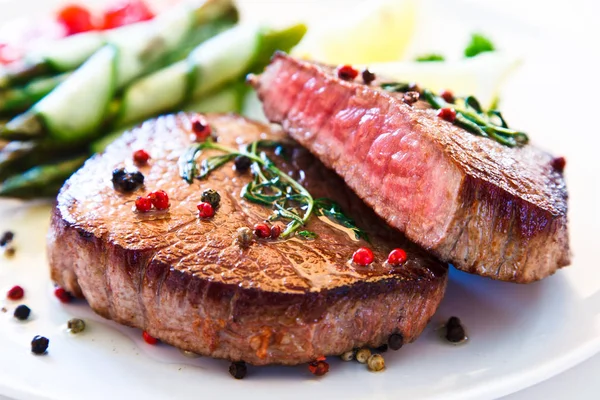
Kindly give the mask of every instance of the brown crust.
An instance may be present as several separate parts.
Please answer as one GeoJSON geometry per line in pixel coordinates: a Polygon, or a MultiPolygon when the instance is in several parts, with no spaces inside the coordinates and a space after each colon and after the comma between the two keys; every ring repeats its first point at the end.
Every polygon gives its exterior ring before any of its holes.
{"type": "MultiPolygon", "coordinates": [[[[393,273],[376,263],[371,268],[354,270],[346,261],[359,244],[317,219],[307,226],[321,237],[312,243],[296,240],[277,243],[255,243],[246,251],[232,244],[232,234],[240,226],[250,226],[268,216],[269,209],[239,200],[238,193],[248,177],[240,176],[229,168],[220,169],[209,183],[222,193],[222,204],[209,228],[186,210],[201,194],[200,188],[182,183],[171,166],[189,143],[188,116],[165,116],[149,123],[110,146],[105,155],[92,159],[64,185],[53,214],[48,242],[48,250],[52,279],[73,294],[84,297],[98,314],[118,322],[143,329],[167,343],[196,353],[261,365],[274,363],[295,364],[310,361],[321,355],[339,354],[357,346],[379,346],[392,333],[401,333],[409,343],[422,331],[442,299],[446,281],[446,267],[388,228],[345,188],[336,177],[301,150],[294,150],[292,161],[281,168],[304,169],[309,190],[338,199],[347,211],[358,212],[358,222],[368,229],[378,261],[394,246],[406,248],[410,261],[393,273]],[[118,194],[105,182],[111,171],[140,146],[152,154],[151,165],[142,169],[146,177],[146,189],[129,195],[118,194]],[[172,195],[170,215],[138,216],[131,209],[131,200],[144,191],[153,190],[157,182],[172,195]]],[[[211,116],[210,122],[225,143],[230,146],[240,134],[245,140],[267,135],[278,136],[266,127],[232,116],[211,116]]]]}
{"type": "Polygon", "coordinates": [[[442,259],[465,271],[503,280],[525,283],[544,278],[570,262],[567,226],[567,193],[563,175],[552,167],[553,156],[529,145],[519,148],[509,148],[489,139],[476,136],[437,117],[434,111],[422,106],[412,107],[400,100],[398,95],[356,82],[340,80],[330,68],[295,59],[278,53],[262,75],[251,80],[263,102],[267,117],[273,122],[281,123],[284,129],[329,167],[334,169],[360,197],[391,225],[442,259]]]}

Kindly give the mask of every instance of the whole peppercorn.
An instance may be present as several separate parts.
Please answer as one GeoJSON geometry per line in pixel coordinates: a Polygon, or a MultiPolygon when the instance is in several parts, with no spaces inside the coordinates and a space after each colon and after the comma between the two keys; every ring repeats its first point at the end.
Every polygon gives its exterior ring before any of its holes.
{"type": "Polygon", "coordinates": [[[244,173],[248,171],[252,163],[251,159],[246,156],[240,155],[235,158],[234,163],[236,171],[240,173],[244,173]]]}
{"type": "Polygon", "coordinates": [[[7,246],[6,248],[5,246],[4,255],[8,258],[10,258],[14,256],[16,252],[16,248],[12,246],[7,246]]]}
{"type": "Polygon", "coordinates": [[[229,371],[230,375],[236,379],[242,379],[246,376],[247,372],[247,367],[245,362],[241,361],[237,362],[232,362],[229,367],[229,371]]]}
{"type": "Polygon", "coordinates": [[[446,334],[445,336],[447,340],[453,343],[458,343],[462,342],[466,340],[466,336],[464,328],[461,323],[460,318],[453,316],[448,321],[446,324],[446,334]]]}
{"type": "Polygon", "coordinates": [[[385,367],[385,361],[383,357],[379,354],[373,354],[368,358],[367,362],[367,366],[370,371],[377,372],[383,370],[385,367]]]}
{"type": "Polygon", "coordinates": [[[401,334],[395,333],[391,335],[390,335],[388,339],[388,345],[390,349],[394,350],[398,350],[403,346],[404,342],[403,336],[401,334]]]}
{"type": "Polygon", "coordinates": [[[150,156],[145,150],[141,149],[136,151],[133,154],[133,158],[134,162],[138,165],[143,165],[147,164],[150,158],[150,156]]]}
{"type": "Polygon", "coordinates": [[[144,176],[141,172],[137,171],[131,172],[126,171],[123,167],[119,169],[115,169],[112,174],[112,179],[113,187],[117,190],[124,192],[131,192],[143,185],[144,181],[144,176]]]}
{"type": "Polygon", "coordinates": [[[191,126],[195,141],[199,142],[203,142],[211,136],[212,130],[210,126],[204,117],[200,115],[196,115],[191,118],[191,126]]]}
{"type": "Polygon", "coordinates": [[[271,234],[271,230],[267,224],[263,223],[259,223],[254,225],[254,234],[259,238],[268,238],[271,234]]]}
{"type": "Polygon", "coordinates": [[[48,348],[49,344],[49,339],[39,335],[36,335],[33,339],[31,343],[31,352],[37,355],[41,355],[45,354],[48,348]]]}
{"type": "Polygon", "coordinates": [[[419,92],[413,91],[409,91],[404,94],[402,99],[405,104],[411,105],[415,103],[419,100],[420,97],[419,92]]]}
{"type": "Polygon", "coordinates": [[[143,332],[142,337],[145,342],[151,345],[155,345],[158,343],[158,339],[150,335],[148,332],[144,331],[143,332]]]}
{"type": "Polygon", "coordinates": [[[282,230],[281,226],[276,224],[277,225],[273,225],[270,229],[270,237],[273,239],[277,239],[280,235],[282,231],[282,230]]]}
{"type": "Polygon", "coordinates": [[[367,85],[368,85],[376,79],[376,75],[367,69],[364,69],[362,72],[362,76],[363,82],[367,85]]]}
{"type": "Polygon", "coordinates": [[[442,97],[444,101],[448,102],[449,103],[454,103],[455,99],[453,94],[451,91],[447,90],[443,90],[440,94],[440,97],[442,97]]]}
{"type": "Polygon", "coordinates": [[[442,108],[438,110],[437,115],[437,116],[446,121],[450,122],[454,122],[456,118],[456,111],[452,108],[442,108]]]}
{"type": "Polygon", "coordinates": [[[4,247],[14,239],[14,233],[10,231],[5,231],[0,238],[0,247],[4,247]]]}
{"type": "Polygon", "coordinates": [[[144,213],[150,211],[152,207],[152,202],[150,198],[148,197],[142,197],[138,196],[135,202],[135,207],[137,211],[144,213]]]}
{"type": "Polygon", "coordinates": [[[343,80],[347,80],[350,81],[355,79],[358,75],[358,71],[351,66],[349,65],[345,65],[338,67],[337,72],[338,77],[343,80]]]}
{"type": "Polygon", "coordinates": [[[361,247],[355,251],[352,257],[353,262],[359,265],[366,266],[370,264],[374,261],[374,257],[373,253],[369,248],[365,247],[361,247]]]}
{"type": "Polygon", "coordinates": [[[362,348],[358,350],[355,357],[358,362],[363,364],[366,363],[371,355],[371,351],[367,348],[362,348]]]}
{"type": "Polygon", "coordinates": [[[11,288],[7,293],[7,298],[14,301],[22,299],[24,296],[24,289],[20,286],[16,285],[11,288]]]}
{"type": "Polygon", "coordinates": [[[149,193],[147,197],[149,198],[154,206],[157,210],[165,210],[170,207],[169,201],[169,197],[165,191],[163,190],[160,190],[149,193]]]}
{"type": "Polygon", "coordinates": [[[379,353],[385,353],[388,349],[388,345],[386,344],[382,344],[382,345],[376,348],[375,351],[377,351],[379,353]]]}
{"type": "Polygon", "coordinates": [[[329,364],[325,361],[325,357],[319,357],[318,359],[313,362],[309,363],[308,367],[310,372],[316,376],[322,376],[326,374],[329,370],[329,364]]]}
{"type": "Polygon", "coordinates": [[[213,217],[214,215],[214,209],[212,205],[210,203],[206,202],[202,202],[197,205],[197,209],[199,210],[199,217],[204,219],[213,217]]]}
{"type": "Polygon", "coordinates": [[[387,262],[391,265],[398,265],[402,264],[406,261],[407,257],[406,253],[403,249],[397,248],[391,251],[388,256],[387,262]]]}
{"type": "Polygon", "coordinates": [[[212,189],[206,189],[208,190],[204,190],[201,196],[201,200],[202,202],[206,202],[208,203],[215,209],[219,206],[221,198],[220,194],[216,191],[212,189]]]}
{"type": "Polygon", "coordinates": [[[348,351],[341,354],[340,357],[343,361],[350,361],[354,360],[355,356],[355,351],[353,350],[349,351],[348,351]]]}
{"type": "Polygon", "coordinates": [[[28,319],[31,311],[30,308],[25,305],[19,305],[15,310],[13,316],[14,314],[14,317],[21,321],[26,320],[28,319]]]}
{"type": "Polygon", "coordinates": [[[251,243],[253,239],[253,235],[251,230],[247,227],[242,227],[237,230],[236,239],[236,241],[240,247],[244,248],[248,247],[251,243]]]}
{"type": "Polygon", "coordinates": [[[563,173],[566,165],[566,158],[564,157],[557,157],[553,159],[551,163],[552,167],[556,172],[563,173]]]}
{"type": "Polygon", "coordinates": [[[57,287],[54,291],[54,295],[63,303],[68,303],[73,299],[72,295],[63,288],[61,287],[57,287]]]}
{"type": "Polygon", "coordinates": [[[70,320],[69,320],[67,325],[69,330],[74,334],[80,333],[80,332],[84,331],[86,327],[85,323],[82,319],[74,318],[70,320]]]}

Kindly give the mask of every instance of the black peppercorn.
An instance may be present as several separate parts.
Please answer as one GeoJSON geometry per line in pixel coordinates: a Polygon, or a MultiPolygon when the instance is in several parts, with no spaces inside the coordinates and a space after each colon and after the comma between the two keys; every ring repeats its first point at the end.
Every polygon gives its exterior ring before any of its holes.
{"type": "Polygon", "coordinates": [[[36,335],[33,339],[31,343],[31,350],[33,354],[40,355],[45,354],[48,348],[49,344],[49,339],[46,338],[42,336],[36,335]]]}
{"type": "Polygon", "coordinates": [[[404,342],[403,336],[400,334],[396,333],[389,336],[388,341],[388,345],[390,349],[394,350],[398,350],[403,346],[404,342]]]}
{"type": "Polygon", "coordinates": [[[242,361],[238,362],[232,362],[229,368],[229,374],[236,379],[242,379],[246,376],[247,372],[247,368],[245,362],[242,361]]]}
{"type": "Polygon", "coordinates": [[[14,233],[10,231],[7,231],[3,233],[0,239],[0,247],[4,247],[14,239],[14,233]]]}
{"type": "Polygon", "coordinates": [[[15,310],[13,316],[19,320],[24,321],[22,320],[27,320],[29,316],[31,311],[30,308],[25,305],[19,305],[15,310]]]}
{"type": "Polygon", "coordinates": [[[234,163],[236,170],[240,173],[245,173],[250,167],[252,163],[251,159],[246,156],[237,156],[234,161],[234,163]]]}
{"type": "Polygon", "coordinates": [[[367,69],[366,69],[362,71],[362,78],[365,84],[368,85],[376,79],[376,75],[367,69]]]}
{"type": "Polygon", "coordinates": [[[131,172],[126,171],[123,167],[119,169],[115,169],[112,174],[112,179],[113,185],[115,189],[124,192],[130,192],[135,190],[141,186],[144,182],[144,176],[141,172],[137,171],[131,172]]]}
{"type": "Polygon", "coordinates": [[[464,327],[463,327],[459,318],[452,316],[446,324],[446,339],[450,342],[455,343],[463,342],[466,338],[464,327]]]}
{"type": "Polygon", "coordinates": [[[221,199],[221,197],[218,192],[212,189],[208,189],[204,191],[203,192],[201,198],[201,202],[205,202],[210,203],[214,210],[218,207],[221,199]]]}
{"type": "Polygon", "coordinates": [[[384,344],[380,346],[376,348],[375,347],[375,351],[379,353],[383,353],[387,351],[388,349],[388,345],[386,344],[384,344]]]}
{"type": "Polygon", "coordinates": [[[420,94],[419,96],[419,92],[413,91],[407,91],[403,96],[403,102],[409,105],[411,105],[415,103],[419,100],[420,94]]]}

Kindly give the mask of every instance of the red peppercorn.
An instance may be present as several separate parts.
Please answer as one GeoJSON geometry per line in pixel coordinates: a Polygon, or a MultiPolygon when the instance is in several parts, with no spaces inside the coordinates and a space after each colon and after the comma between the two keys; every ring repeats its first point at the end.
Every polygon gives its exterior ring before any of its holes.
{"type": "Polygon", "coordinates": [[[212,130],[205,118],[200,115],[194,115],[191,120],[192,131],[193,131],[195,137],[195,141],[200,142],[204,141],[210,137],[212,130]]]}
{"type": "Polygon", "coordinates": [[[374,257],[373,253],[370,248],[364,247],[362,247],[357,250],[354,253],[352,258],[354,263],[364,266],[366,266],[372,263],[374,259],[374,257]]]}
{"type": "Polygon", "coordinates": [[[169,208],[169,198],[166,192],[162,190],[157,190],[159,191],[151,192],[148,196],[154,206],[157,210],[164,210],[168,208],[169,208]]]}
{"type": "Polygon", "coordinates": [[[359,72],[351,66],[349,65],[345,65],[338,67],[337,72],[339,78],[345,80],[353,80],[357,77],[359,72]]]}
{"type": "Polygon", "coordinates": [[[267,224],[263,223],[259,223],[254,226],[254,233],[257,237],[262,238],[268,238],[271,234],[271,230],[267,224]]]}
{"type": "Polygon", "coordinates": [[[552,160],[552,166],[554,170],[562,174],[566,165],[566,161],[565,157],[557,157],[552,160]]]}
{"type": "Polygon", "coordinates": [[[143,165],[147,163],[150,158],[150,156],[145,150],[141,149],[136,151],[133,154],[133,159],[135,163],[139,165],[143,165]]]}
{"type": "Polygon", "coordinates": [[[59,11],[57,17],[58,22],[64,26],[67,32],[67,35],[72,35],[77,33],[86,32],[95,29],[95,27],[92,21],[92,16],[89,10],[83,6],[71,4],[66,6],[59,11]]]}
{"type": "Polygon", "coordinates": [[[210,203],[206,202],[202,202],[197,205],[199,212],[200,219],[201,218],[209,218],[213,217],[215,212],[213,207],[210,203]]]}
{"type": "Polygon", "coordinates": [[[445,101],[449,103],[454,103],[455,99],[453,94],[451,91],[447,90],[443,90],[440,94],[440,98],[441,96],[444,100],[445,101]]]}
{"type": "Polygon", "coordinates": [[[329,370],[329,365],[325,360],[320,357],[320,358],[313,362],[309,363],[308,367],[310,372],[316,376],[322,376],[326,374],[329,370]]]}
{"type": "Polygon", "coordinates": [[[387,262],[391,265],[398,265],[403,264],[407,259],[407,255],[406,253],[403,249],[397,248],[391,251],[388,256],[387,262]]]}
{"type": "Polygon", "coordinates": [[[282,231],[282,230],[281,226],[277,225],[273,225],[270,230],[270,237],[273,239],[277,239],[280,235],[282,231]]]}
{"type": "Polygon", "coordinates": [[[143,213],[146,212],[150,211],[152,207],[152,202],[150,198],[148,197],[137,197],[135,204],[136,210],[143,213]]]}
{"type": "Polygon", "coordinates": [[[151,336],[148,332],[144,331],[143,332],[142,336],[145,342],[151,345],[155,345],[158,343],[158,339],[151,336]]]}
{"type": "Polygon", "coordinates": [[[63,303],[69,303],[72,299],[72,295],[63,288],[61,287],[57,287],[54,292],[55,296],[63,303]]]}
{"type": "Polygon", "coordinates": [[[13,287],[7,292],[7,298],[11,300],[19,300],[23,298],[24,294],[24,289],[20,286],[17,285],[13,287]]]}
{"type": "Polygon", "coordinates": [[[449,122],[454,122],[456,118],[456,111],[452,108],[442,108],[438,111],[437,116],[449,122]]]}

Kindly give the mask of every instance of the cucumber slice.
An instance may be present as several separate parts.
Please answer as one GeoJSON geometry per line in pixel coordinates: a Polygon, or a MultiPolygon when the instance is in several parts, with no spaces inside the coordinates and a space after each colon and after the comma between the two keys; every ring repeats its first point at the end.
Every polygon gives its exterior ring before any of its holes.
{"type": "Polygon", "coordinates": [[[64,38],[55,42],[51,45],[37,51],[34,51],[27,56],[26,62],[45,62],[52,68],[58,72],[63,72],[70,71],[78,67],[106,43],[102,34],[98,32],[86,32],[64,38]]]}
{"type": "Polygon", "coordinates": [[[217,88],[225,83],[244,75],[252,63],[260,42],[260,26],[252,24],[246,24],[235,27],[208,40],[198,47],[189,55],[188,60],[191,72],[190,77],[191,81],[188,87],[193,88],[191,97],[196,98],[217,88]]]}
{"type": "Polygon", "coordinates": [[[97,52],[77,70],[63,83],[34,106],[33,110],[44,122],[50,136],[58,140],[69,141],[80,139],[95,134],[102,121],[115,90],[115,68],[117,57],[117,49],[113,46],[107,45],[97,52]]]}
{"type": "Polygon", "coordinates": [[[185,105],[183,110],[187,112],[212,113],[222,113],[231,112],[240,113],[242,109],[242,104],[246,94],[250,89],[250,87],[241,82],[235,84],[229,85],[224,88],[212,93],[205,95],[194,101],[185,105]]]}

